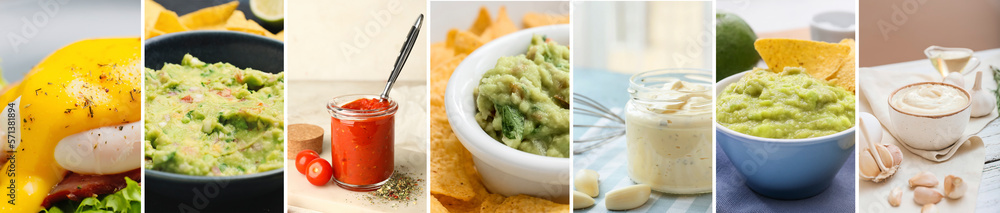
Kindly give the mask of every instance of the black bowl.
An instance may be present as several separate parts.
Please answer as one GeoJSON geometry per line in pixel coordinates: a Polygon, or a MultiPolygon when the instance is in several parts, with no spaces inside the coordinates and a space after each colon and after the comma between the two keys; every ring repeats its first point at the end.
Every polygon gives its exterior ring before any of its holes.
{"type": "MultiPolygon", "coordinates": [[[[180,64],[184,55],[188,53],[206,63],[226,62],[240,68],[250,68],[270,73],[280,73],[283,69],[283,42],[265,37],[246,33],[223,31],[189,31],[164,35],[150,39],[145,42],[145,67],[152,69],[161,69],[165,63],[180,64]]],[[[145,169],[144,185],[150,191],[186,202],[215,201],[233,201],[240,198],[255,197],[271,193],[282,188],[284,179],[283,168],[254,174],[220,177],[192,176],[145,169]]]]}
{"type": "Polygon", "coordinates": [[[202,61],[208,63],[226,62],[240,68],[250,68],[270,73],[278,73],[283,71],[284,62],[283,57],[284,44],[277,40],[252,34],[228,31],[185,31],[187,32],[173,33],[155,37],[145,41],[145,55],[144,61],[145,67],[157,70],[162,68],[165,63],[180,64],[184,54],[190,54],[202,61]]]}

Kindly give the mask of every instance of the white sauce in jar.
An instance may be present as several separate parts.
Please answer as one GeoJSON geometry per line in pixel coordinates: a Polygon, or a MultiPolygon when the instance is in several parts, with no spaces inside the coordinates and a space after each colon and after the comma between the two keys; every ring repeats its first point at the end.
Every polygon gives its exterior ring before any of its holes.
{"type": "Polygon", "coordinates": [[[710,86],[706,84],[696,84],[677,80],[665,83],[661,88],[633,88],[632,98],[626,106],[626,132],[629,173],[631,179],[639,183],[650,185],[653,190],[677,194],[711,193],[713,180],[712,175],[714,171],[712,163],[712,98],[710,86]]]}
{"type": "Polygon", "coordinates": [[[891,100],[890,104],[899,111],[919,115],[939,115],[951,113],[959,111],[966,107],[969,103],[969,98],[966,93],[952,86],[939,84],[921,84],[904,88],[895,93],[891,100]]]}

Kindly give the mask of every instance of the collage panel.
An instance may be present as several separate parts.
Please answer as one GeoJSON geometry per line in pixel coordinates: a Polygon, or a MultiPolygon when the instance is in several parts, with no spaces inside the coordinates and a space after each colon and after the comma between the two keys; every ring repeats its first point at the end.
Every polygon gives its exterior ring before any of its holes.
{"type": "Polygon", "coordinates": [[[455,2],[451,1],[431,1],[430,5],[431,23],[431,107],[430,174],[431,212],[570,212],[569,108],[570,76],[570,3],[566,1],[455,2]]]}
{"type": "Polygon", "coordinates": [[[909,211],[974,212],[996,212],[1000,207],[1000,151],[996,148],[1000,141],[1000,121],[997,121],[997,82],[1000,78],[1000,41],[995,39],[1000,33],[1000,5],[995,2],[965,1],[960,4],[921,2],[860,2],[861,22],[859,35],[863,40],[859,77],[859,119],[863,133],[860,137],[858,164],[859,168],[859,212],[909,211]]]}
{"type": "Polygon", "coordinates": [[[578,2],[574,4],[574,129],[574,209],[579,212],[608,212],[624,210],[642,212],[708,212],[712,211],[713,181],[712,87],[715,80],[712,35],[712,1],[641,2],[578,2]]]}
{"type": "Polygon", "coordinates": [[[272,5],[263,5],[266,1],[148,1],[144,1],[144,84],[143,91],[144,157],[143,164],[147,190],[144,206],[146,212],[217,212],[240,211],[245,212],[280,211],[284,209],[285,137],[285,73],[282,13],[283,1],[271,1],[272,5]]]}
{"type": "Polygon", "coordinates": [[[852,212],[855,208],[856,176],[855,172],[856,100],[855,84],[856,51],[855,32],[856,28],[855,1],[794,2],[781,2],[752,2],[744,4],[733,2],[718,2],[716,16],[716,34],[718,74],[716,112],[717,211],[722,212],[852,212]],[[777,11],[793,9],[798,13],[773,13],[777,11]]]}
{"type": "Polygon", "coordinates": [[[279,212],[821,212],[1000,212],[1000,193],[1000,39],[1000,0],[923,1],[919,0],[858,1],[732,0],[613,1],[575,0],[360,0],[0,0],[0,112],[8,122],[2,122],[0,213],[279,212]]]}
{"type": "Polygon", "coordinates": [[[135,1],[103,0],[84,2],[54,1],[0,1],[0,34],[4,38],[0,45],[0,66],[4,72],[0,84],[0,100],[3,104],[3,144],[0,148],[0,162],[3,166],[3,173],[0,177],[4,187],[0,212],[26,213],[47,212],[71,212],[77,209],[90,209],[103,211],[139,211],[142,205],[141,148],[141,76],[140,3],[135,1]]]}
{"type": "Polygon", "coordinates": [[[287,168],[296,168],[298,172],[287,173],[288,210],[294,212],[421,212],[427,210],[427,125],[428,121],[427,74],[427,31],[426,3],[422,1],[379,0],[375,1],[304,1],[288,5],[290,33],[288,51],[289,71],[288,151],[287,168]]]}

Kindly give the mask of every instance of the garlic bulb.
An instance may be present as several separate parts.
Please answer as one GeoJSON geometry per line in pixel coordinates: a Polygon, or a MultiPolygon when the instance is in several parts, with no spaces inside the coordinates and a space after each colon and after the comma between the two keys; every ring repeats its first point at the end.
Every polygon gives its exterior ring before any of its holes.
{"type": "Polygon", "coordinates": [[[961,88],[965,88],[964,85],[964,77],[961,73],[957,72],[951,72],[947,75],[948,76],[944,78],[943,83],[946,83],[954,85],[961,88]]]}
{"type": "Polygon", "coordinates": [[[970,106],[971,116],[974,117],[980,117],[989,115],[996,107],[996,97],[991,91],[987,91],[982,89],[982,71],[978,71],[976,75],[975,82],[972,91],[970,91],[970,102],[971,102],[970,106]]]}
{"type": "Polygon", "coordinates": [[[903,158],[902,152],[897,146],[889,144],[881,144],[882,133],[881,126],[877,119],[871,114],[862,112],[859,116],[859,123],[862,133],[861,141],[864,146],[859,156],[860,171],[859,175],[861,179],[868,180],[878,183],[893,175],[899,167],[903,158]]]}

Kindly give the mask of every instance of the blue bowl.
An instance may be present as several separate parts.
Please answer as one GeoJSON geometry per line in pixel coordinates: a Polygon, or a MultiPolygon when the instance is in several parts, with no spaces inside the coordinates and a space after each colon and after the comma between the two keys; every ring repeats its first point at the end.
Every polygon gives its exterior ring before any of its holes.
{"type": "MultiPolygon", "coordinates": [[[[786,200],[807,198],[818,194],[827,189],[842,166],[854,150],[855,142],[855,127],[830,135],[812,138],[800,139],[773,139],[753,136],[734,131],[716,123],[717,142],[738,171],[746,180],[746,185],[755,192],[767,197],[786,200]]],[[[717,83],[717,95],[728,85],[737,81],[747,72],[743,72],[726,78],[717,83]]]]}

